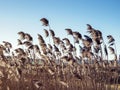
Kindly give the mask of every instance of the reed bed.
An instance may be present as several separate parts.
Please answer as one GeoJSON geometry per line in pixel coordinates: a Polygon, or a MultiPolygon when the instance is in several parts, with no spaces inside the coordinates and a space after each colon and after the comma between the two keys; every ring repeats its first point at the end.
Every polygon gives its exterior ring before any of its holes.
{"type": "Polygon", "coordinates": [[[10,42],[4,41],[3,40],[3,44],[0,44],[0,90],[120,90],[120,67],[118,59],[116,47],[115,43],[115,39],[110,35],[107,36],[108,42],[106,45],[102,36],[102,32],[93,28],[90,24],[87,24],[87,31],[89,35],[83,35],[77,31],[73,31],[72,29],[66,28],[67,35],[70,35],[73,39],[74,43],[68,38],[66,37],[62,39],[61,38],[56,36],[54,30],[52,30],[49,24],[49,21],[45,18],[40,19],[40,20],[43,24],[43,26],[48,28],[50,30],[44,29],[43,29],[45,33],[45,40],[42,35],[38,34],[38,39],[39,45],[35,44],[33,44],[33,37],[29,34],[22,31],[18,32],[19,37],[21,38],[17,39],[18,42],[18,46],[21,46],[12,51],[13,46],[10,42]],[[111,61],[107,59],[110,53],[113,57],[111,61]],[[44,41],[48,38],[49,42],[44,41]],[[82,42],[82,46],[81,44],[80,42],[82,42]]]}

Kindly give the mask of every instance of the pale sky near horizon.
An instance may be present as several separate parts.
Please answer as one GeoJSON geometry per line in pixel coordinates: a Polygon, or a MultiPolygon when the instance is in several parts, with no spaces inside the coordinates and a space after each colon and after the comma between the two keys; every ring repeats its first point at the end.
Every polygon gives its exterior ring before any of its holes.
{"type": "Polygon", "coordinates": [[[0,37],[0,43],[2,43],[2,41],[8,41],[15,45],[18,38],[17,32],[22,31],[23,31],[32,35],[34,39],[35,42],[37,42],[37,34],[39,33],[43,35],[43,30],[45,28],[41,25],[40,18],[42,18],[44,17],[48,19],[50,23],[52,29],[55,31],[56,35],[56,36],[63,37],[61,38],[66,37],[65,27],[66,28],[70,28],[74,31],[78,31],[83,35],[88,33],[86,33],[87,29],[86,24],[91,24],[94,28],[99,30],[103,33],[103,37],[107,43],[106,35],[112,34],[116,41],[117,49],[118,54],[120,54],[120,18],[120,0],[0,0],[0,32],[1,30],[0,37]]]}

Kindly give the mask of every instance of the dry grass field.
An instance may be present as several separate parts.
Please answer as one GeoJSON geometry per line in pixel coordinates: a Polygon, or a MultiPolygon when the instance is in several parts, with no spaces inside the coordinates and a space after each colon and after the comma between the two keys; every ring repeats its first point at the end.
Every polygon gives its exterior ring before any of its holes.
{"type": "MultiPolygon", "coordinates": [[[[14,71],[10,71],[11,69],[10,67],[9,71],[5,68],[1,67],[1,70],[0,87],[1,90],[118,90],[120,89],[119,82],[120,84],[119,70],[120,68],[116,67],[112,68],[106,68],[100,67],[96,69],[94,66],[88,66],[84,68],[80,65],[77,67],[76,68],[64,67],[62,71],[62,67],[58,66],[56,66],[56,69],[55,69],[50,66],[32,65],[28,69],[27,66],[23,66],[25,67],[19,70],[20,69],[18,69],[20,76],[14,71]]],[[[16,68],[12,69],[15,70],[15,69],[16,68]]]]}
{"type": "Polygon", "coordinates": [[[66,34],[69,35],[73,38],[74,42],[70,41],[70,39],[66,37],[62,39],[61,38],[56,36],[54,31],[50,28],[49,21],[45,18],[40,19],[40,21],[44,24],[42,25],[49,28],[49,30],[44,29],[45,34],[45,38],[43,36],[39,34],[38,35],[38,39],[39,45],[35,44],[33,44],[33,37],[29,34],[22,31],[18,32],[19,37],[21,38],[17,39],[19,47],[13,50],[12,49],[13,47],[11,43],[7,41],[3,41],[3,42],[0,46],[0,90],[120,90],[120,66],[118,60],[117,52],[115,43],[115,39],[110,35],[107,36],[108,42],[106,45],[104,42],[104,40],[102,36],[102,32],[93,28],[91,25],[87,24],[87,29],[88,35],[83,35],[77,31],[73,31],[68,28],[64,30],[68,33],[66,34]],[[114,57],[109,62],[108,58],[109,54],[110,54],[114,57]],[[49,43],[44,40],[47,38],[49,39],[49,43]],[[79,50],[79,55],[77,54],[78,52],[79,50]],[[81,44],[80,42],[82,42],[82,46],[81,44]],[[76,47],[79,46],[78,48],[76,47]],[[108,52],[109,49],[109,53],[108,52]]]}

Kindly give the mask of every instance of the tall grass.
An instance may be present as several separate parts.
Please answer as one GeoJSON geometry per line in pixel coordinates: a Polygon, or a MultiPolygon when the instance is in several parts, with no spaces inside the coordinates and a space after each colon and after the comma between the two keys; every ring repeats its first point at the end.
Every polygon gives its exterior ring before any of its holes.
{"type": "Polygon", "coordinates": [[[3,40],[4,45],[0,45],[0,90],[120,90],[120,66],[117,61],[117,53],[116,48],[112,47],[115,43],[115,39],[110,35],[108,37],[109,43],[110,45],[108,46],[114,56],[113,61],[108,61],[108,56],[107,45],[105,45],[102,35],[102,34],[99,30],[95,30],[91,25],[87,24],[90,36],[84,35],[84,39],[80,33],[76,31],[72,31],[71,29],[65,29],[69,35],[73,36],[74,42],[72,42],[67,38],[63,38],[62,40],[58,37],[55,36],[55,32],[50,28],[49,21],[45,18],[44,18],[40,20],[42,21],[44,26],[48,26],[49,30],[49,33],[45,28],[44,31],[47,39],[48,36],[49,38],[49,44],[47,44],[42,36],[43,35],[38,34],[38,37],[39,45],[34,45],[32,36],[30,34],[22,32],[22,31],[17,34],[20,35],[20,39],[18,39],[18,44],[22,48],[18,48],[11,52],[12,44],[8,42],[4,41],[3,40]],[[79,50],[81,55],[79,56],[76,54],[78,50],[76,47],[76,44],[80,45],[79,46],[79,50]],[[104,51],[107,59],[105,61],[103,57],[103,53],[104,51]],[[5,56],[3,52],[3,51],[7,51],[5,52],[10,56],[5,56]],[[79,42],[83,42],[83,46],[81,46],[79,42]],[[103,45],[106,47],[102,48],[102,46],[103,45]]]}

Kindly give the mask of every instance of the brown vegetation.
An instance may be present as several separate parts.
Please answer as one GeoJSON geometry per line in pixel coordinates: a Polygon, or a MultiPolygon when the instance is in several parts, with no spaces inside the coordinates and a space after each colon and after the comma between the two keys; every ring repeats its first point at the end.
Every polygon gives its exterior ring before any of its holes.
{"type": "Polygon", "coordinates": [[[84,37],[83,38],[82,34],[76,31],[71,31],[73,30],[68,28],[64,30],[66,30],[67,34],[72,36],[74,41],[75,42],[71,42],[68,37],[67,39],[66,37],[62,39],[61,38],[56,36],[54,31],[50,28],[49,21],[45,18],[40,19],[40,20],[43,24],[45,27],[49,27],[49,30],[44,29],[46,39],[47,38],[49,38],[49,43],[47,43],[44,39],[42,35],[38,34],[38,39],[39,45],[33,44],[33,39],[31,35],[22,31],[18,32],[18,34],[20,38],[16,40],[18,41],[18,45],[22,48],[18,48],[11,52],[12,46],[13,45],[9,42],[3,41],[3,44],[0,45],[0,90],[116,90],[120,89],[119,85],[120,81],[120,67],[117,60],[117,51],[115,47],[115,39],[110,35],[107,36],[108,40],[108,45],[105,44],[102,36],[102,32],[99,30],[94,29],[91,25],[87,24],[87,29],[89,33],[89,35],[84,35],[84,37]],[[107,49],[109,49],[114,57],[112,61],[108,61],[108,54],[109,56],[107,49]],[[79,50],[76,46],[77,43],[79,46],[79,50]],[[77,56],[78,51],[81,52],[77,56]],[[8,53],[7,57],[4,53],[8,53]],[[84,43],[81,46],[80,42],[84,43]],[[105,58],[102,57],[105,55],[105,58]]]}

